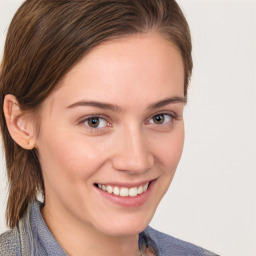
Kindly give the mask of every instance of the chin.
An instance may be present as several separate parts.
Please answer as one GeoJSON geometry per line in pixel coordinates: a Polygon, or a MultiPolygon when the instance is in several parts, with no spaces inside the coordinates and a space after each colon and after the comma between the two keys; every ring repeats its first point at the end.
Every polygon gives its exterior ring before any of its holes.
{"type": "Polygon", "coordinates": [[[109,218],[109,221],[105,221],[105,223],[98,223],[98,225],[97,229],[106,234],[113,236],[132,236],[137,235],[146,229],[146,228],[149,224],[153,216],[153,214],[150,215],[150,217],[148,213],[146,214],[136,214],[132,214],[132,216],[125,214],[125,216],[122,216],[118,218],[109,218]]]}
{"type": "Polygon", "coordinates": [[[102,231],[107,235],[118,237],[125,236],[133,236],[137,235],[143,231],[144,230],[145,230],[148,225],[148,223],[146,224],[138,224],[140,225],[130,223],[126,223],[126,224],[114,226],[107,228],[109,227],[104,227],[104,230],[101,229],[101,232],[102,231]]]}

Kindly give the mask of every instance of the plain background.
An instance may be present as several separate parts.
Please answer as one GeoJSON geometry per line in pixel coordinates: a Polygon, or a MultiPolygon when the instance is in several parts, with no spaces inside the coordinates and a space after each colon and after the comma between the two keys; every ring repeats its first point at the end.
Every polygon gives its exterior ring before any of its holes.
{"type": "MultiPolygon", "coordinates": [[[[183,156],[170,189],[160,205],[151,225],[162,231],[187,241],[194,243],[225,256],[256,256],[256,248],[256,138],[255,134],[256,124],[256,107],[255,103],[256,95],[256,1],[208,0],[177,0],[184,12],[190,25],[193,41],[194,71],[189,93],[189,101],[185,111],[186,129],[186,138],[183,156]]],[[[12,16],[23,0],[0,0],[0,52],[1,56],[7,28],[12,16]]],[[[0,233],[6,230],[4,222],[4,214],[7,188],[4,167],[4,157],[2,153],[0,165],[0,233]]]]}

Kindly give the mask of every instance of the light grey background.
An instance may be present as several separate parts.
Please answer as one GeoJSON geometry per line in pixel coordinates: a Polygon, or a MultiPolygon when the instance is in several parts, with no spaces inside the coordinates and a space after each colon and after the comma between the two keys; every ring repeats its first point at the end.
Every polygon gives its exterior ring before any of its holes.
{"type": "MultiPolygon", "coordinates": [[[[209,0],[178,0],[190,24],[193,40],[194,69],[192,82],[189,92],[189,102],[185,110],[186,128],[186,140],[182,159],[171,187],[160,205],[151,225],[164,232],[199,245],[225,256],[256,256],[256,250],[256,139],[255,133],[256,123],[256,107],[255,103],[256,95],[255,87],[256,83],[256,1],[209,0]]],[[[5,35],[9,21],[22,0],[0,0],[0,52],[2,52],[5,35]]],[[[0,220],[0,233],[6,230],[4,222],[4,214],[6,198],[6,188],[3,155],[0,159],[0,220]]]]}

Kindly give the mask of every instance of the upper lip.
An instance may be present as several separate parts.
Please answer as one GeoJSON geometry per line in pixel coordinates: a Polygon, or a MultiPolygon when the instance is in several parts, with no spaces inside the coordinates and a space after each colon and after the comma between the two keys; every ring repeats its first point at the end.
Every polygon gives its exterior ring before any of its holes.
{"type": "Polygon", "coordinates": [[[139,182],[130,183],[122,182],[104,182],[94,183],[96,184],[107,185],[121,187],[128,187],[126,188],[138,187],[142,185],[144,185],[157,179],[150,179],[152,180],[147,180],[139,182]]]}

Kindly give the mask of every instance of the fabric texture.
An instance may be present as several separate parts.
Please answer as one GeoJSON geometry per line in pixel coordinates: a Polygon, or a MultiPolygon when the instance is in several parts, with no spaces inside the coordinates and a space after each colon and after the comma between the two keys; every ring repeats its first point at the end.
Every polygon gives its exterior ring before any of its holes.
{"type": "MultiPolygon", "coordinates": [[[[0,256],[68,256],[52,235],[42,217],[40,209],[42,205],[39,201],[35,201],[30,205],[26,214],[19,222],[18,226],[0,235],[0,256]]],[[[144,251],[143,255],[170,256],[217,256],[217,255],[202,248],[175,238],[163,233],[157,231],[150,227],[147,227],[146,230],[139,234],[139,247],[144,251]],[[150,255],[146,253],[150,251],[150,255]]]]}

